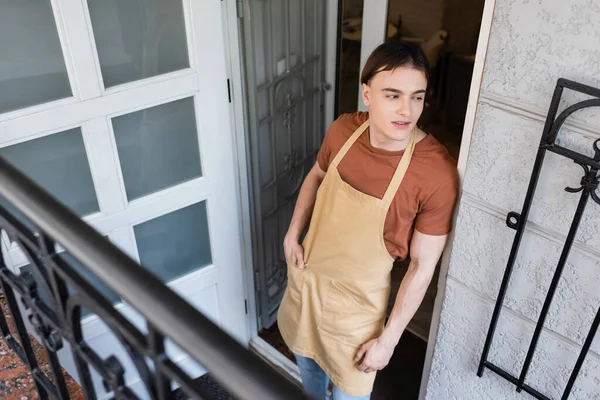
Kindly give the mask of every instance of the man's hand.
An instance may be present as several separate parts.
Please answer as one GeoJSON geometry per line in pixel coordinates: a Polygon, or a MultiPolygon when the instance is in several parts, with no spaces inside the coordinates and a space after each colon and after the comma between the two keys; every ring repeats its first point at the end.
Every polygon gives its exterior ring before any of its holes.
{"type": "Polygon", "coordinates": [[[326,174],[319,166],[317,161],[305,179],[300,190],[290,225],[283,244],[286,261],[289,265],[296,266],[301,269],[305,269],[304,251],[299,242],[300,237],[312,214],[318,189],[326,174]]]}
{"type": "Polygon", "coordinates": [[[284,239],[284,252],[286,260],[289,265],[295,266],[301,269],[305,269],[304,258],[304,253],[303,248],[298,242],[297,238],[289,234],[287,234],[284,239]]]}
{"type": "Polygon", "coordinates": [[[366,373],[374,372],[382,369],[387,366],[393,354],[394,346],[387,343],[381,337],[369,341],[360,348],[355,358],[355,361],[358,365],[358,369],[363,372],[366,373]]]}

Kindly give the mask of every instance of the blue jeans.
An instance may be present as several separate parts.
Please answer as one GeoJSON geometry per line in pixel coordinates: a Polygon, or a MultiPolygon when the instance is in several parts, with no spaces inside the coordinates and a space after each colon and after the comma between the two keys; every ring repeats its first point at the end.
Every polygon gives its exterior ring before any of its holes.
{"type": "MultiPolygon", "coordinates": [[[[327,391],[329,384],[329,378],[317,363],[312,359],[296,355],[295,356],[300,373],[305,392],[316,400],[326,400],[327,391]]],[[[354,396],[344,393],[334,385],[332,394],[329,400],[369,400],[371,396],[370,395],[362,396],[354,396]]]]}

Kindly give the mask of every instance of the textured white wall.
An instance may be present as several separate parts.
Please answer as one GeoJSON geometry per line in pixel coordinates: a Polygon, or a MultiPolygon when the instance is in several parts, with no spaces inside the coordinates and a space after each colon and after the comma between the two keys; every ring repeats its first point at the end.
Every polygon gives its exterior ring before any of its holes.
{"type": "MultiPolygon", "coordinates": [[[[481,93],[470,150],[452,251],[445,296],[426,399],[529,399],[529,395],[516,393],[513,385],[488,370],[481,379],[476,373],[492,311],[515,233],[504,224],[508,211],[520,212],[530,177],[546,114],[557,79],[561,76],[600,88],[600,4],[595,0],[496,0],[496,4],[481,93]]],[[[489,357],[490,361],[518,376],[569,226],[580,196],[563,192],[566,186],[578,187],[583,169],[564,158],[548,153],[530,216],[489,357]]],[[[551,308],[526,383],[552,398],[560,398],[592,320],[600,305],[600,206],[591,201],[586,212],[551,308]]],[[[567,123],[559,136],[564,146],[592,155],[592,141],[600,137],[600,107],[575,114],[567,123]]],[[[600,399],[600,337],[596,337],[570,399],[600,399]]],[[[567,92],[561,109],[586,97],[567,92]]]]}

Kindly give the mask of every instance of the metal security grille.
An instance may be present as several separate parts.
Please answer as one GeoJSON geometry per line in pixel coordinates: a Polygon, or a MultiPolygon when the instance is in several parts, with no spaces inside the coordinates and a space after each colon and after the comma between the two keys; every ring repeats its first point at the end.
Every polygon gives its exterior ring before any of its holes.
{"type": "Polygon", "coordinates": [[[315,0],[245,0],[243,12],[239,12],[244,33],[244,53],[249,124],[249,139],[252,176],[253,242],[255,277],[261,327],[269,327],[275,322],[276,312],[285,289],[287,276],[282,242],[292,216],[296,197],[304,178],[314,163],[325,132],[324,121],[324,91],[330,89],[330,85],[324,82],[325,16],[327,2],[315,0]]]}
{"type": "Polygon", "coordinates": [[[106,389],[116,399],[140,399],[126,384],[124,361],[112,355],[106,358],[100,357],[83,333],[81,318],[82,309],[86,308],[101,319],[124,347],[144,384],[149,399],[176,399],[172,384],[179,384],[184,394],[195,399],[209,399],[215,397],[203,384],[186,373],[166,352],[167,341],[171,340],[206,368],[214,378],[238,399],[304,399],[301,389],[242,346],[147,270],[143,268],[0,157],[0,198],[12,211],[0,205],[0,234],[6,234],[22,248],[37,278],[29,273],[18,275],[11,271],[0,256],[0,284],[6,303],[0,313],[0,330],[2,338],[30,370],[39,399],[70,399],[57,352],[69,344],[86,399],[97,399],[97,390],[92,379],[92,370],[99,374],[106,389]],[[129,303],[142,317],[146,331],[140,330],[113,306],[89,279],[91,273],[104,286],[129,303]],[[35,329],[48,356],[50,374],[44,373],[36,358],[26,327],[27,318],[35,329]],[[81,272],[57,252],[57,245],[61,246],[84,267],[81,272]],[[12,316],[17,335],[12,334],[7,321],[7,314],[12,316]]]}
{"type": "MultiPolygon", "coordinates": [[[[539,399],[549,400],[550,398],[524,383],[546,318],[586,207],[590,199],[600,206],[600,198],[596,192],[600,179],[600,138],[593,143],[594,156],[590,157],[560,146],[557,140],[558,133],[567,118],[576,111],[591,107],[600,107],[600,90],[595,88],[560,78],[557,83],[547,117],[527,193],[521,213],[512,212],[508,214],[506,222],[509,228],[515,229],[516,233],[493,313],[478,370],[478,376],[482,376],[485,368],[492,370],[515,385],[518,392],[524,391],[539,399]],[[581,193],[578,205],[562,250],[559,261],[550,284],[530,345],[519,376],[516,377],[489,361],[488,356],[507,289],[520,245],[545,156],[548,151],[572,160],[583,168],[584,174],[578,187],[564,189],[571,193],[581,193]],[[565,88],[597,98],[583,101],[572,105],[556,116],[563,93],[565,88]]],[[[600,324],[600,308],[593,321],[588,334],[561,398],[563,400],[568,398],[600,324]]]]}

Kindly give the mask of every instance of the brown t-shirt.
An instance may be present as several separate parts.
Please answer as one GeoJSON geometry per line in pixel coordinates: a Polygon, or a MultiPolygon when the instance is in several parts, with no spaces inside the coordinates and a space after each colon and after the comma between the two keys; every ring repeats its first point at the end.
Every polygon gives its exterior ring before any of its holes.
{"type": "MultiPolygon", "coordinates": [[[[458,194],[458,177],[455,160],[450,156],[446,148],[431,135],[427,136],[416,144],[409,168],[394,198],[387,216],[384,229],[384,240],[387,248],[393,258],[405,259],[409,252],[409,245],[414,229],[426,235],[444,235],[450,232],[453,212],[458,194]]],[[[400,161],[403,151],[387,151],[373,147],[370,142],[368,128],[350,149],[340,163],[338,169],[343,180],[357,190],[378,198],[382,198],[400,161]]],[[[317,157],[318,164],[322,170],[326,171],[335,156],[354,131],[368,119],[368,113],[358,113],[341,115],[329,128],[317,157]]]]}

